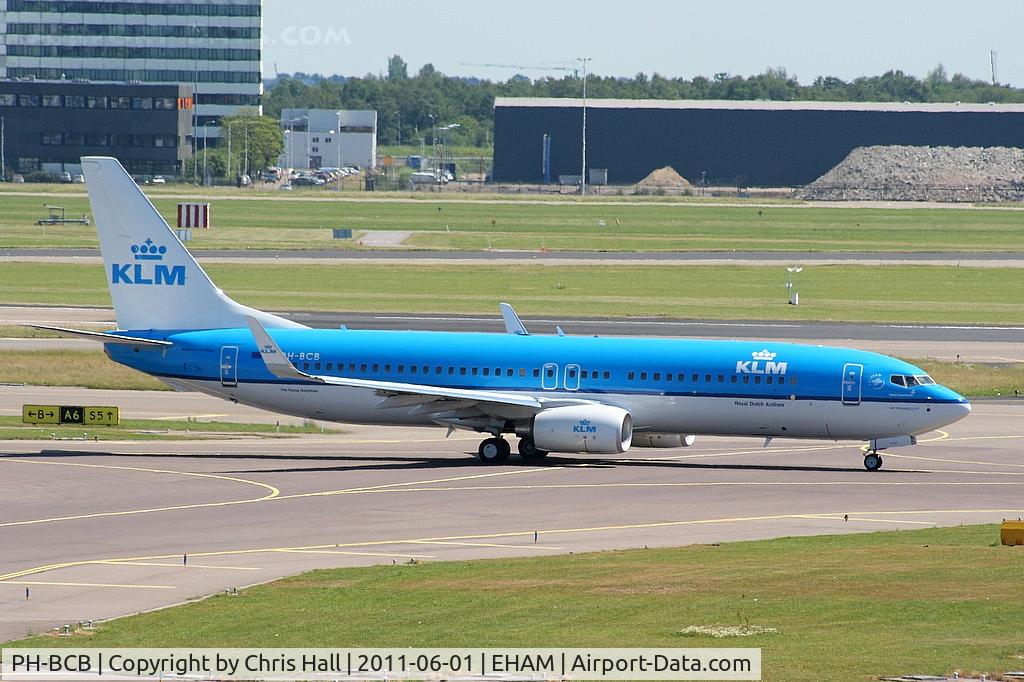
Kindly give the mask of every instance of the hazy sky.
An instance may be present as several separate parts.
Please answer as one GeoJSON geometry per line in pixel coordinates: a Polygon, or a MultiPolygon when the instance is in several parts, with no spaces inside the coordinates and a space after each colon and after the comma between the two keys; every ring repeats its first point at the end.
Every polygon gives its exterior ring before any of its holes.
{"type": "MultiPolygon", "coordinates": [[[[949,71],[987,80],[990,76],[989,51],[997,49],[999,81],[1024,86],[1024,48],[1021,41],[1024,7],[1022,0],[988,0],[979,3],[960,0],[860,0],[853,2],[794,0],[702,0],[656,0],[559,2],[555,0],[476,1],[350,0],[264,0],[265,73],[301,71],[353,75],[384,72],[388,56],[399,52],[414,71],[427,61],[451,75],[473,75],[504,80],[518,70],[467,66],[463,63],[515,64],[533,66],[567,62],[578,56],[594,57],[589,70],[606,75],[630,76],[641,71],[688,78],[722,71],[743,75],[759,73],[768,67],[781,66],[807,84],[819,75],[833,75],[846,79],[898,69],[921,77],[940,62],[949,71]]],[[[522,69],[532,78],[558,73],[522,69]]]]}

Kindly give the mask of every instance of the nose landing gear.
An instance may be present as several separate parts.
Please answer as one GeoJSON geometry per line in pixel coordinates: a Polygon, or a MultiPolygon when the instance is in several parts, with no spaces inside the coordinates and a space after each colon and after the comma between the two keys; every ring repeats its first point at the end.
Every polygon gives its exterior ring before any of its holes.
{"type": "Polygon", "coordinates": [[[864,458],[864,466],[869,471],[877,471],[882,467],[883,461],[880,455],[876,452],[868,452],[864,458]]]}

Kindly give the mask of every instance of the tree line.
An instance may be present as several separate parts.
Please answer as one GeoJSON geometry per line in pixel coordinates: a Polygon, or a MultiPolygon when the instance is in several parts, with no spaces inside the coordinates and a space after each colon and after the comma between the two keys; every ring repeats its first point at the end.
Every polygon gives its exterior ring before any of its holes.
{"type": "MultiPolygon", "coordinates": [[[[531,79],[521,74],[504,81],[446,76],[427,63],[415,75],[409,75],[407,64],[398,54],[389,59],[386,73],[349,78],[301,74],[280,76],[264,97],[264,114],[278,119],[282,108],[371,109],[378,111],[378,142],[386,145],[431,143],[431,132],[435,126],[458,124],[446,137],[455,145],[490,146],[493,130],[493,105],[495,97],[581,97],[581,79],[577,74],[531,79]]],[[[631,78],[587,75],[588,98],[658,99],[906,102],[1024,102],[1024,89],[972,79],[959,73],[950,77],[940,64],[922,79],[895,69],[878,76],[864,76],[849,81],[829,76],[818,77],[810,85],[802,85],[783,68],[772,68],[751,77],[718,73],[711,77],[675,78],[640,73],[631,78]]]]}

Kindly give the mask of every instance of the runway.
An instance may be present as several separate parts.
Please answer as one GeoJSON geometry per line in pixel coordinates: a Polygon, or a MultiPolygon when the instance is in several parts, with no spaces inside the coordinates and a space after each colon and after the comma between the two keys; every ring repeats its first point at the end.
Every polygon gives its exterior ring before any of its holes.
{"type": "MultiPolygon", "coordinates": [[[[458,433],[447,441],[442,430],[345,427],[346,434],[283,440],[231,440],[168,443],[0,442],[0,547],[0,641],[86,619],[108,618],[320,567],[527,556],[621,548],[991,522],[1022,515],[1024,404],[982,401],[969,419],[923,437],[918,447],[885,452],[884,470],[870,474],[862,468],[859,443],[775,441],[767,449],[754,439],[700,438],[692,449],[634,450],[619,458],[558,456],[540,465],[479,466],[474,461],[477,436],[458,433]]],[[[216,414],[245,409],[215,399],[166,393],[102,395],[121,404],[125,413],[216,414]]],[[[21,402],[54,398],[53,390],[86,403],[94,394],[78,389],[25,389],[0,402],[0,412],[9,413],[21,402]]]]}
{"type": "MultiPolygon", "coordinates": [[[[1008,251],[918,252],[892,252],[726,251],[669,251],[663,252],[605,251],[422,250],[397,246],[389,249],[194,249],[193,254],[200,263],[248,263],[267,260],[280,264],[321,264],[325,262],[362,264],[392,265],[398,262],[413,262],[419,264],[484,265],[533,264],[556,266],[587,265],[745,265],[774,266],[797,264],[806,266],[821,265],[905,266],[912,265],[1011,268],[1024,268],[1024,253],[1008,251]]],[[[0,260],[11,262],[44,262],[100,264],[100,251],[94,248],[0,248],[0,260]]],[[[388,231],[373,231],[373,245],[388,231]]],[[[394,231],[396,235],[408,236],[412,233],[394,231]]]]}

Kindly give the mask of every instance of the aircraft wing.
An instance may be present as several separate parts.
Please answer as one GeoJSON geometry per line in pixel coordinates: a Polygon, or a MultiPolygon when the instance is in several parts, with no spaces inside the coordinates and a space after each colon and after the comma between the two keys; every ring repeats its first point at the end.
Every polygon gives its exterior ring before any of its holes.
{"type": "Polygon", "coordinates": [[[531,409],[539,411],[550,406],[533,397],[495,391],[459,389],[407,383],[349,378],[309,374],[298,369],[284,354],[259,321],[251,317],[246,317],[248,323],[265,364],[270,372],[279,378],[300,379],[322,384],[372,389],[383,395],[421,397],[426,400],[413,400],[409,405],[438,399],[462,401],[472,404],[486,403],[531,409]]]}
{"type": "Polygon", "coordinates": [[[137,338],[120,334],[80,330],[35,324],[29,324],[28,327],[56,332],[68,336],[107,343],[155,347],[169,347],[173,345],[171,342],[167,341],[137,338]]]}

